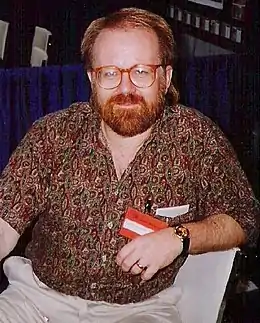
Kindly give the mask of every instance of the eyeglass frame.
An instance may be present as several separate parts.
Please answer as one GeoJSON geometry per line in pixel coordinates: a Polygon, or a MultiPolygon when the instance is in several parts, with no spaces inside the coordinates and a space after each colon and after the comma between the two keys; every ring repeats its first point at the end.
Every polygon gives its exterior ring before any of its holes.
{"type": "Polygon", "coordinates": [[[120,72],[120,81],[118,85],[111,88],[102,87],[98,81],[100,87],[101,87],[104,89],[111,90],[116,88],[120,85],[122,81],[122,77],[123,73],[127,73],[130,81],[131,81],[132,84],[138,88],[147,88],[151,87],[154,83],[156,79],[156,70],[160,67],[165,67],[165,65],[161,64],[136,64],[129,68],[120,68],[114,65],[107,65],[101,66],[94,68],[92,66],[91,71],[96,73],[96,74],[101,70],[106,67],[113,67],[119,70],[120,72]],[[133,82],[130,76],[130,73],[133,68],[137,67],[138,66],[146,66],[152,68],[153,72],[153,82],[148,86],[144,87],[140,87],[133,83],[133,82]]]}

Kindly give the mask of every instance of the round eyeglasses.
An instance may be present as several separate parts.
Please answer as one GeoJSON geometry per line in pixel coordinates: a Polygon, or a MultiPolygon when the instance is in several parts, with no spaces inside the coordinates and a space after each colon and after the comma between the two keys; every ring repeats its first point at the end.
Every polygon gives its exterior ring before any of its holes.
{"type": "Polygon", "coordinates": [[[123,69],[116,66],[105,66],[99,67],[92,69],[96,74],[97,81],[100,87],[107,89],[113,89],[119,86],[122,80],[122,73],[128,73],[130,80],[136,87],[141,88],[146,88],[152,86],[155,80],[156,76],[156,72],[157,68],[163,65],[145,65],[139,64],[127,69],[123,69]]]}

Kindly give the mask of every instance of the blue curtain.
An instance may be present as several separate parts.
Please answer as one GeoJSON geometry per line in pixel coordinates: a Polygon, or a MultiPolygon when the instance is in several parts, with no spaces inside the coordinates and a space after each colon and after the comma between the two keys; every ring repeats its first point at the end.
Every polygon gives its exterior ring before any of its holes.
{"type": "Polygon", "coordinates": [[[183,101],[186,105],[195,107],[216,122],[224,132],[231,142],[246,173],[255,191],[256,195],[260,197],[260,90],[260,60],[258,55],[244,55],[235,54],[233,55],[208,57],[198,57],[190,61],[181,62],[181,70],[185,72],[181,80],[182,95],[183,101]]]}
{"type": "Polygon", "coordinates": [[[231,97],[232,89],[229,88],[229,83],[233,81],[230,78],[230,72],[232,68],[232,60],[234,59],[233,55],[227,55],[225,56],[196,57],[196,59],[190,60],[182,63],[186,72],[184,76],[183,85],[183,92],[185,104],[188,106],[192,106],[199,110],[217,123],[225,133],[229,133],[230,129],[230,123],[232,112],[232,101],[231,97]]]}
{"type": "Polygon", "coordinates": [[[11,154],[34,121],[47,114],[67,107],[73,102],[80,101],[86,101],[89,97],[90,87],[81,65],[75,65],[73,66],[54,66],[38,68],[24,68],[5,70],[0,70],[0,169],[0,173],[8,161],[11,154]]]}

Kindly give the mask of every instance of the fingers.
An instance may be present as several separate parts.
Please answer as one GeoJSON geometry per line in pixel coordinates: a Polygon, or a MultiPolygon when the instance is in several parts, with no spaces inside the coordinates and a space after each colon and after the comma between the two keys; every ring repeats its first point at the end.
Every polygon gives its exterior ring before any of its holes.
{"type": "MultiPolygon", "coordinates": [[[[133,251],[132,253],[128,254],[126,258],[125,257],[121,263],[121,267],[124,272],[128,272],[129,271],[134,267],[139,267],[136,265],[135,264],[139,261],[140,257],[139,252],[137,251],[133,251]]],[[[137,271],[137,269],[134,269],[134,271],[137,271]]]]}
{"type": "Polygon", "coordinates": [[[150,246],[151,244],[147,242],[151,238],[147,235],[133,240],[124,246],[118,253],[116,258],[116,262],[121,268],[125,272],[130,272],[134,275],[141,275],[142,280],[148,280],[152,278],[156,272],[160,269],[161,259],[156,260],[152,256],[151,260],[151,250],[154,250],[150,246]]]}
{"type": "MultiPolygon", "coordinates": [[[[129,271],[134,275],[141,275],[142,280],[146,281],[151,279],[157,272],[160,269],[152,265],[146,265],[144,260],[139,260],[139,261],[134,263],[133,260],[130,260],[126,259],[121,266],[123,271],[127,272],[129,271]]],[[[137,258],[132,258],[135,259],[137,258]]]]}
{"type": "Polygon", "coordinates": [[[159,268],[152,265],[148,266],[147,267],[147,268],[141,272],[141,276],[142,280],[146,281],[149,280],[158,272],[159,268]]]}
{"type": "Polygon", "coordinates": [[[160,269],[154,266],[143,266],[139,267],[137,262],[137,264],[133,265],[132,269],[131,267],[131,272],[133,275],[137,275],[141,274],[141,279],[145,281],[150,280],[158,271],[160,269]]]}
{"type": "Polygon", "coordinates": [[[145,266],[141,266],[137,264],[139,263],[136,263],[136,265],[135,263],[131,269],[131,273],[134,275],[138,275],[142,273],[146,268],[145,266]]]}
{"type": "MultiPolygon", "coordinates": [[[[128,258],[130,254],[134,252],[135,250],[134,240],[124,246],[118,253],[116,258],[116,262],[119,266],[123,267],[122,266],[125,260],[126,259],[128,258]]],[[[135,260],[132,264],[132,265],[136,263],[136,261],[140,258],[136,259],[135,260]]],[[[127,264],[125,264],[126,267],[129,266],[127,261],[127,264]]],[[[130,269],[129,267],[128,271],[130,269]]]]}
{"type": "Polygon", "coordinates": [[[131,272],[133,275],[137,275],[141,274],[141,276],[142,280],[146,281],[149,280],[158,272],[159,268],[156,267],[151,265],[152,266],[137,265],[144,262],[140,261],[138,263],[134,264],[132,268],[131,267],[131,272]]]}

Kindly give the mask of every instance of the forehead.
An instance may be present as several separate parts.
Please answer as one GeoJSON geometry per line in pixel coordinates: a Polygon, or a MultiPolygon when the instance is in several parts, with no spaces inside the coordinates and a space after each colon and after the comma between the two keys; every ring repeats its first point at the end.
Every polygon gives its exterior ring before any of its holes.
{"type": "Polygon", "coordinates": [[[157,37],[155,33],[141,29],[117,29],[113,30],[105,30],[100,33],[95,42],[93,50],[94,63],[93,63],[94,67],[100,66],[113,65],[124,68],[130,67],[136,64],[156,64],[160,63],[159,58],[159,45],[157,37]]]}

